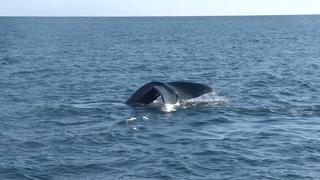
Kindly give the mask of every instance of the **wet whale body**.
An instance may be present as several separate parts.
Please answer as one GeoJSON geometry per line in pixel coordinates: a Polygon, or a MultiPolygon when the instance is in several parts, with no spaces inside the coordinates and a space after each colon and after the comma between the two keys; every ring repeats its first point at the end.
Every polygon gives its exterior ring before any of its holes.
{"type": "Polygon", "coordinates": [[[125,103],[133,107],[138,106],[142,106],[147,105],[151,103],[160,97],[164,104],[175,104],[181,100],[186,100],[198,97],[204,94],[210,93],[214,90],[208,86],[203,84],[190,82],[149,82],[141,87],[133,94],[131,96],[125,103]]]}

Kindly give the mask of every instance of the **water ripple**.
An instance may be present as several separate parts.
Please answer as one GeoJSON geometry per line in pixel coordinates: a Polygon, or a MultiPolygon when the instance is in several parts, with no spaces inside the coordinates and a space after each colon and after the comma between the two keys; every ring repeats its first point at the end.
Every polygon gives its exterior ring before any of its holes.
{"type": "Polygon", "coordinates": [[[0,179],[245,179],[319,179],[320,149],[319,145],[320,79],[319,16],[255,16],[249,17],[166,17],[132,18],[0,18],[0,179]],[[154,80],[161,81],[191,81],[207,84],[214,89],[214,93],[182,103],[169,112],[162,111],[161,106],[134,108],[128,107],[125,102],[137,87],[154,80]]]}

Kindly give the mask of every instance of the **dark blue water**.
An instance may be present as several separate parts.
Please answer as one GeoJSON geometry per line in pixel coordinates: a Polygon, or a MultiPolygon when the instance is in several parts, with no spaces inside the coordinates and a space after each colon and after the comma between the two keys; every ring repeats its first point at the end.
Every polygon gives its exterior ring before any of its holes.
{"type": "Polygon", "coordinates": [[[0,18],[0,179],[223,179],[320,179],[320,16],[262,16],[254,17],[109,18],[0,18]],[[140,86],[152,80],[165,81],[183,80],[209,84],[224,103],[194,105],[166,113],[160,109],[141,108],[135,109],[124,104],[128,97],[140,86]]]}

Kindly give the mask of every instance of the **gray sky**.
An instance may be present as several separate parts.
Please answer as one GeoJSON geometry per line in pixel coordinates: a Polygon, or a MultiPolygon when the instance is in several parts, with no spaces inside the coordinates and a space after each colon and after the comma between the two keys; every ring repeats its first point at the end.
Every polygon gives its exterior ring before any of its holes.
{"type": "Polygon", "coordinates": [[[272,15],[295,14],[320,14],[320,0],[0,0],[0,16],[199,16],[222,15],[272,15]]]}

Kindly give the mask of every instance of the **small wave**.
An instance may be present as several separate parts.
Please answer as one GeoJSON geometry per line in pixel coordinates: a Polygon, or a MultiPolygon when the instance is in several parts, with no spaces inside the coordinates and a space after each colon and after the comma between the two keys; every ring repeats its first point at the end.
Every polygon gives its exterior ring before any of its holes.
{"type": "Polygon", "coordinates": [[[38,148],[45,147],[45,144],[39,143],[41,142],[31,141],[27,141],[20,144],[20,146],[24,148],[30,149],[34,149],[38,148]]]}
{"type": "Polygon", "coordinates": [[[134,116],[127,118],[126,121],[128,123],[132,123],[138,121],[145,121],[145,122],[149,120],[149,118],[147,114],[143,114],[145,115],[134,116]]]}
{"type": "Polygon", "coordinates": [[[127,118],[127,122],[132,122],[136,120],[138,118],[132,117],[128,119],[127,118]]]}
{"type": "Polygon", "coordinates": [[[55,120],[45,120],[43,121],[39,121],[38,124],[49,124],[55,126],[62,126],[60,127],[69,126],[74,126],[81,125],[94,124],[99,122],[101,121],[92,121],[94,120],[86,121],[80,121],[66,122],[55,120]]]}

